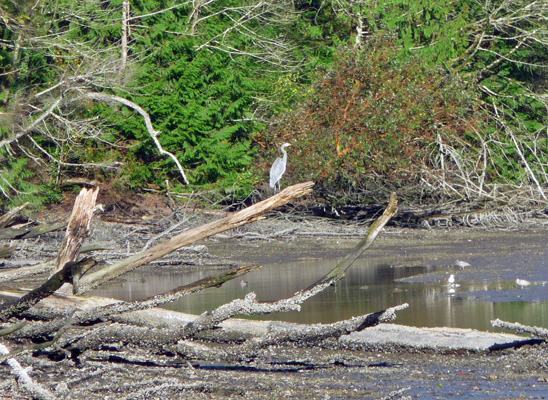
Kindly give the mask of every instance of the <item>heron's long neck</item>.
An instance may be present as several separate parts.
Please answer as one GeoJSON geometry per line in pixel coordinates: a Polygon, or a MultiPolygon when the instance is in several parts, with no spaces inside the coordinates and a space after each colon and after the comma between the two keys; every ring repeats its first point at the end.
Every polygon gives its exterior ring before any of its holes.
{"type": "Polygon", "coordinates": [[[285,149],[281,149],[281,151],[283,154],[283,161],[285,162],[287,159],[287,153],[285,149]]]}

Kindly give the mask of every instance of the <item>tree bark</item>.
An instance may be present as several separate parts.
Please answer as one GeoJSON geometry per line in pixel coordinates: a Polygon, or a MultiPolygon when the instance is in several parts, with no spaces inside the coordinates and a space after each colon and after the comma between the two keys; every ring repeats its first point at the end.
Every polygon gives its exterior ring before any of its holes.
{"type": "Polygon", "coordinates": [[[99,189],[98,188],[92,189],[83,188],[80,192],[75,201],[73,208],[72,213],[60,251],[55,264],[54,272],[59,272],[67,262],[74,261],[78,258],[83,241],[90,235],[90,226],[99,189]]]}

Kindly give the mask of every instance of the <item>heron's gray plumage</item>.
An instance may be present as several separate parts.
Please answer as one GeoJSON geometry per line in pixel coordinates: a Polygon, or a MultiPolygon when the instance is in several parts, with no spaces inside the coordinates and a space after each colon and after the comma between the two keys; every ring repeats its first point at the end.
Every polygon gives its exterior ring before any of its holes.
{"type": "Polygon", "coordinates": [[[270,170],[270,181],[269,183],[271,188],[275,188],[276,184],[278,184],[278,189],[280,189],[280,181],[282,177],[285,172],[287,163],[287,153],[285,150],[285,148],[291,145],[288,143],[283,143],[280,149],[283,154],[282,158],[278,157],[274,162],[270,170]]]}

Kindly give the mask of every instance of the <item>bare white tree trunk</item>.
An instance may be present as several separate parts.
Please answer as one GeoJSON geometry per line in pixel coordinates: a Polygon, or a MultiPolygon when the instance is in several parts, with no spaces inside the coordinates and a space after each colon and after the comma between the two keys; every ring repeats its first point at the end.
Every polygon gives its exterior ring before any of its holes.
{"type": "Polygon", "coordinates": [[[125,71],[127,63],[128,49],[128,38],[130,33],[129,28],[129,24],[130,4],[129,0],[124,0],[122,7],[122,29],[121,48],[121,52],[122,52],[121,56],[122,60],[120,70],[121,68],[121,73],[125,71]]]}
{"type": "Polygon", "coordinates": [[[357,20],[356,33],[355,46],[356,48],[360,48],[362,44],[362,38],[364,34],[364,27],[363,6],[363,1],[359,0],[359,10],[357,13],[357,20]]]}

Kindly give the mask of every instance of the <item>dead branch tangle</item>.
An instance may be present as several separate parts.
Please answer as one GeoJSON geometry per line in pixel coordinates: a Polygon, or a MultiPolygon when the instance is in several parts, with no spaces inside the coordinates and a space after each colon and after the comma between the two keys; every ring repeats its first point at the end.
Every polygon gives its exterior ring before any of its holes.
{"type": "MultiPolygon", "coordinates": [[[[83,189],[76,202],[59,255],[55,260],[29,269],[22,275],[54,268],[54,274],[37,288],[27,292],[15,300],[4,302],[0,307],[0,320],[5,322],[0,332],[5,341],[17,339],[18,347],[0,357],[0,362],[7,362],[15,355],[37,350],[61,351],[75,360],[86,354],[112,353],[127,359],[141,357],[127,350],[132,349],[191,360],[222,360],[226,362],[248,362],[255,359],[266,347],[290,344],[302,346],[321,346],[324,342],[386,322],[394,320],[397,312],[409,306],[404,304],[373,313],[330,324],[301,325],[289,324],[268,324],[259,332],[247,329],[245,321],[229,335],[224,323],[236,316],[268,314],[276,312],[299,311],[302,303],[342,279],[352,264],[372,243],[397,210],[396,195],[392,194],[388,206],[381,217],[372,224],[365,238],[325,276],[309,287],[288,298],[273,302],[258,302],[254,292],[195,317],[167,311],[154,310],[159,306],[208,288],[218,287],[226,282],[260,268],[256,266],[241,266],[202,279],[189,284],[143,300],[124,302],[100,301],[68,296],[51,296],[65,283],[71,283],[76,294],[84,293],[104,283],[199,240],[251,222],[263,217],[265,213],[311,192],[313,183],[307,182],[287,188],[278,194],[252,206],[221,219],[186,231],[111,265],[99,265],[91,258],[78,259],[83,242],[88,235],[98,190],[83,189]],[[51,299],[71,305],[56,310],[51,299]],[[229,341],[231,346],[218,346],[229,341]],[[42,344],[32,344],[37,340],[41,340],[42,344]],[[32,321],[39,318],[44,321],[32,321]]],[[[21,276],[21,272],[6,271],[0,278],[8,282],[15,276],[21,276]]]]}

